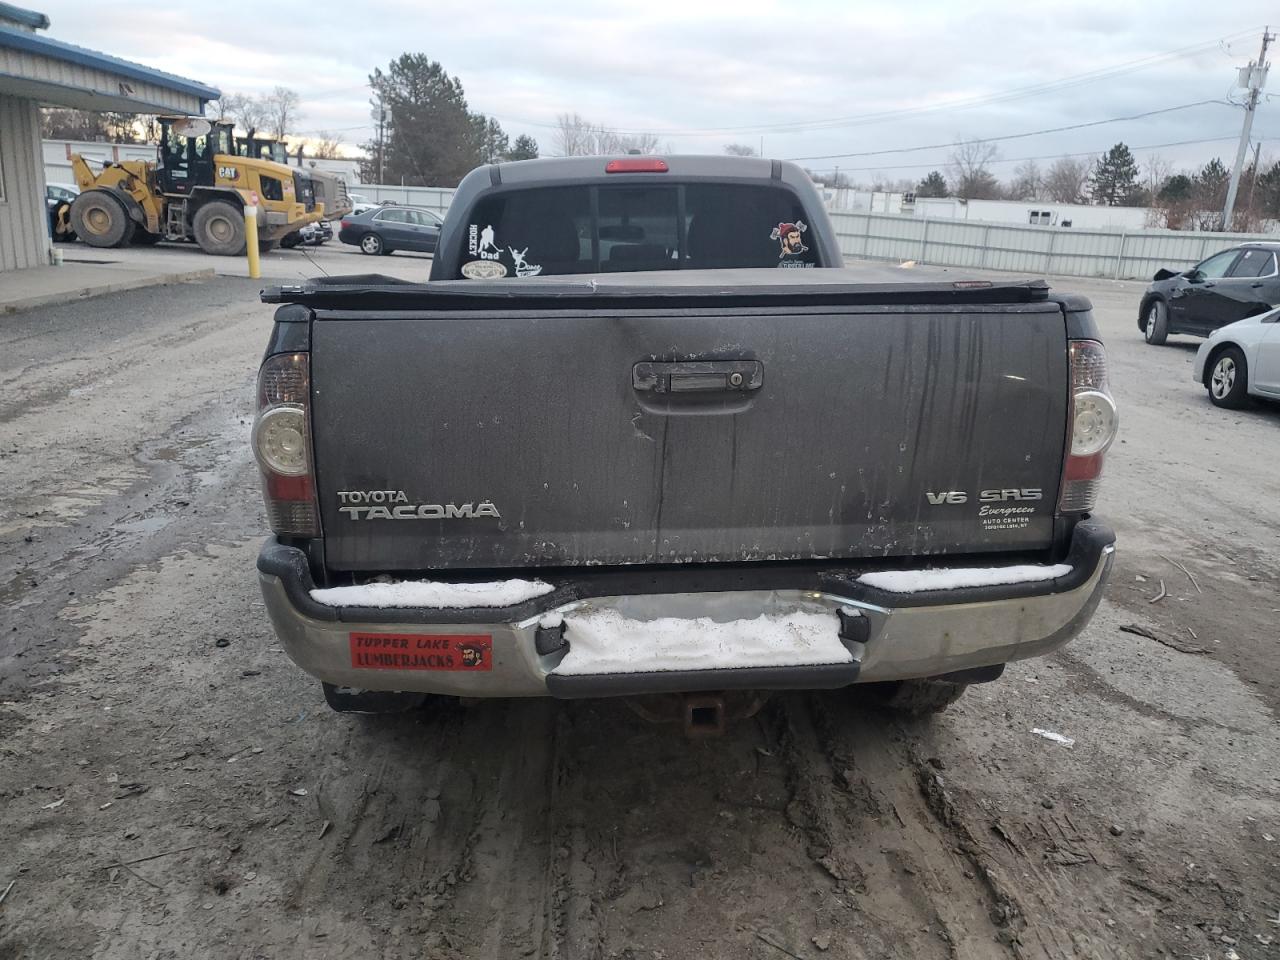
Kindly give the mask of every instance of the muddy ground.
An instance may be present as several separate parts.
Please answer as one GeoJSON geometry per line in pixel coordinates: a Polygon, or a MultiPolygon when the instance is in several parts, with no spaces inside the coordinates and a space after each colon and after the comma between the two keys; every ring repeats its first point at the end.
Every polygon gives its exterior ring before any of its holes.
{"type": "Polygon", "coordinates": [[[124,294],[0,318],[0,958],[646,958],[1277,957],[1280,945],[1280,408],[1220,412],[1188,378],[1194,341],[1154,349],[1142,343],[1132,319],[1140,285],[1071,280],[1059,285],[1093,296],[1110,347],[1124,431],[1110,458],[1100,513],[1118,527],[1121,553],[1106,602],[1085,634],[1054,657],[1015,665],[932,722],[897,721],[860,706],[855,692],[781,696],[719,741],[688,742],[610,702],[495,702],[388,720],[335,715],[273,640],[257,592],[253,563],[265,526],[247,438],[253,377],[271,318],[250,282],[224,277],[204,284],[124,294]],[[1071,748],[1031,733],[1036,727],[1075,739],[1071,748]]]}

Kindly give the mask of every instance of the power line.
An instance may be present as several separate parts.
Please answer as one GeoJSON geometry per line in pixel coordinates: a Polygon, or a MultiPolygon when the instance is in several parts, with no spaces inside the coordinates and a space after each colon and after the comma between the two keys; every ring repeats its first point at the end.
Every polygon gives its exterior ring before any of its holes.
{"type": "MultiPolygon", "coordinates": [[[[1097,150],[1005,158],[989,161],[988,166],[1039,160],[1054,160],[1064,158],[1093,157],[1103,153],[1105,148],[1097,150]]],[[[1235,141],[1238,136],[1237,132],[1222,136],[1144,145],[1135,145],[1129,148],[1133,151],[1150,150],[1218,142],[1235,141]]],[[[925,170],[936,169],[945,163],[936,161],[931,163],[909,164],[892,164],[887,168],[893,170],[903,170],[916,169],[925,170]]],[[[841,172],[879,172],[886,169],[886,165],[858,167],[841,167],[841,172]]],[[[1269,140],[1274,138],[1263,136],[1259,140],[1269,140]]]]}
{"type": "MultiPolygon", "coordinates": [[[[1148,111],[1136,114],[1000,136],[972,138],[974,142],[985,143],[1008,141],[1099,126],[1119,122],[1126,122],[1212,104],[1228,105],[1225,101],[1209,99],[1148,111]]],[[[950,148],[956,146],[953,142],[830,155],[821,155],[787,158],[798,161],[825,160],[855,158],[950,148]]]]}
{"type": "MultiPolygon", "coordinates": [[[[738,133],[796,132],[862,125],[940,111],[961,110],[1035,96],[1071,87],[1113,78],[1155,66],[1168,60],[1181,58],[1208,51],[1226,42],[1256,33],[1257,27],[1216,39],[1103,68],[1054,80],[963,99],[856,115],[735,126],[664,130],[616,128],[616,132],[623,135],[650,133],[662,137],[704,137],[738,133]]],[[[508,122],[557,130],[558,123],[534,120],[508,115],[496,115],[508,122]]]]}

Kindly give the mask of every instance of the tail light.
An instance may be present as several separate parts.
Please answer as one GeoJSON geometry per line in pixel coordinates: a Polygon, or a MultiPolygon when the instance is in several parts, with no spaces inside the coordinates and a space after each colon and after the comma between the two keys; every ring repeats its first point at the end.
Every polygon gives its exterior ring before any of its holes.
{"type": "Polygon", "coordinates": [[[1095,505],[1102,472],[1105,453],[1114,440],[1118,429],[1118,411],[1109,390],[1105,349],[1101,343],[1093,340],[1074,340],[1069,342],[1071,389],[1069,420],[1070,429],[1062,488],[1058,506],[1059,512],[1074,513],[1091,511],[1095,505]]]}
{"type": "Polygon", "coordinates": [[[350,224],[348,218],[347,220],[345,217],[340,220],[340,228],[344,229],[348,228],[350,224]]]}
{"type": "Polygon", "coordinates": [[[315,493],[313,457],[311,453],[309,413],[309,356],[306,352],[272,355],[261,367],[258,380],[258,411],[253,428],[251,442],[263,479],[264,498],[271,530],[280,535],[312,537],[319,535],[318,508],[315,493]]]}

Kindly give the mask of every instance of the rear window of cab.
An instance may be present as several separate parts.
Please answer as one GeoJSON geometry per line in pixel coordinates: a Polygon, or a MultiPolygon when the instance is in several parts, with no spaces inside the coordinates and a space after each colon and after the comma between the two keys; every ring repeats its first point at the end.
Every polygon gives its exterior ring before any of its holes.
{"type": "Polygon", "coordinates": [[[476,279],[610,272],[755,267],[821,267],[805,211],[797,198],[787,190],[773,185],[664,183],[581,185],[500,192],[481,198],[472,209],[462,238],[457,277],[476,279]]]}

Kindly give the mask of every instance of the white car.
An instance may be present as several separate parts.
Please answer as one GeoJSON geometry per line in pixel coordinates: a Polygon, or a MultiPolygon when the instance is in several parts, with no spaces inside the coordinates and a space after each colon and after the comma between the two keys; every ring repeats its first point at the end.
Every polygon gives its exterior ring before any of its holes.
{"type": "Polygon", "coordinates": [[[1247,405],[1250,396],[1280,401],[1280,310],[1274,310],[1216,329],[1199,348],[1193,366],[1193,379],[1207,388],[1211,402],[1220,407],[1239,408],[1247,405]]]}
{"type": "Polygon", "coordinates": [[[351,214],[360,214],[372,209],[376,208],[378,204],[368,200],[366,197],[360,194],[350,193],[349,197],[353,207],[351,214]]]}

